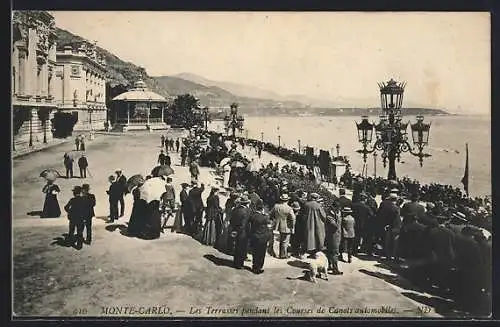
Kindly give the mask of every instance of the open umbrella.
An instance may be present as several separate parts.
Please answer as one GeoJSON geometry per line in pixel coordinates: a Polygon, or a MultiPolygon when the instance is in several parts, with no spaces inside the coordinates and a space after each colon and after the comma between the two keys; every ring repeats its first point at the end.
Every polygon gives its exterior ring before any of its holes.
{"type": "Polygon", "coordinates": [[[221,166],[221,167],[225,165],[231,161],[231,158],[227,157],[221,160],[219,165],[221,166]]]}
{"type": "Polygon", "coordinates": [[[71,157],[69,158],[74,159],[80,157],[81,157],[82,153],[84,153],[84,151],[76,150],[71,150],[73,151],[66,152],[65,155],[66,156],[71,157]]]}
{"type": "Polygon", "coordinates": [[[144,183],[140,188],[140,199],[144,200],[148,203],[155,200],[160,200],[161,196],[165,191],[165,187],[166,183],[163,179],[158,177],[147,179],[144,183]]]}
{"type": "Polygon", "coordinates": [[[49,169],[44,170],[40,173],[40,177],[42,177],[48,180],[52,180],[53,181],[62,175],[56,170],[51,168],[49,169]]]}
{"type": "Polygon", "coordinates": [[[174,170],[168,165],[161,165],[156,167],[151,171],[151,175],[155,177],[162,176],[168,176],[174,174],[174,170]]]}
{"type": "Polygon", "coordinates": [[[131,192],[132,189],[137,186],[142,185],[145,181],[144,177],[142,175],[138,174],[132,176],[128,179],[126,184],[128,192],[131,192]]]}

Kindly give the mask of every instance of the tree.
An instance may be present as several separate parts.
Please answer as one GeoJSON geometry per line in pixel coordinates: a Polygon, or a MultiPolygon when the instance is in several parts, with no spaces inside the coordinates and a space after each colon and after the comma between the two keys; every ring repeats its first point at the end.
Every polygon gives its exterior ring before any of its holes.
{"type": "Polygon", "coordinates": [[[195,125],[199,125],[203,124],[203,119],[200,108],[199,104],[199,100],[190,94],[185,94],[183,95],[179,95],[169,107],[169,120],[170,124],[179,127],[190,128],[195,125]]]}

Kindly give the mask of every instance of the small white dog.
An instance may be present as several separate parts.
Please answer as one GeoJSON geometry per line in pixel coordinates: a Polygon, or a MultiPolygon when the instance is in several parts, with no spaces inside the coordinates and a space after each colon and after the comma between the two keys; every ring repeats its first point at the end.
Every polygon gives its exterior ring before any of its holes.
{"type": "Polygon", "coordinates": [[[316,284],[316,276],[325,280],[329,280],[328,279],[327,271],[329,262],[326,256],[323,252],[319,251],[313,255],[313,258],[304,259],[304,262],[307,263],[306,279],[316,284]]]}

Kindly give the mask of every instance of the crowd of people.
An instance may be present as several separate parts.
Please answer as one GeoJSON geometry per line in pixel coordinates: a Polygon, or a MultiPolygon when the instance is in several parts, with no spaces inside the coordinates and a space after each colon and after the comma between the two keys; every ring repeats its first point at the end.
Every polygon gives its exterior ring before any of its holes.
{"type": "MultiPolygon", "coordinates": [[[[491,228],[485,222],[491,215],[491,203],[485,198],[469,199],[458,190],[439,184],[422,185],[407,178],[392,181],[353,174],[349,169],[340,177],[338,197],[321,185],[321,177],[309,163],[316,162],[299,153],[257,141],[239,138],[230,141],[221,134],[196,129],[185,140],[161,138],[162,147],[157,164],[168,166],[172,163],[168,151],[181,151],[181,165],[189,165],[191,182],[182,183],[178,198],[172,183],[172,176],[149,175],[130,190],[120,168],[109,180],[110,223],[124,215],[124,195],[131,191],[134,202],[128,225],[128,234],[148,239],[158,238],[166,230],[169,219],[173,219],[172,231],[186,233],[203,243],[233,256],[235,269],[242,269],[249,253],[252,254],[252,271],[258,275],[264,272],[266,254],[285,260],[293,255],[302,260],[313,258],[318,251],[323,251],[328,259],[328,273],[341,276],[338,261],[352,262],[353,256],[379,257],[399,264],[414,263],[421,277],[438,284],[446,289],[454,287],[469,292],[487,293],[490,289],[491,262],[491,228]],[[286,159],[290,162],[281,166],[277,162],[259,166],[240,152],[245,146],[253,148],[259,158],[265,149],[286,159]],[[162,178],[165,182],[165,189],[159,200],[149,201],[141,199],[140,188],[150,178],[162,178]],[[202,196],[206,189],[204,184],[199,182],[199,166],[213,167],[222,180],[222,186],[212,186],[205,205],[202,196]],[[222,187],[229,195],[223,208],[219,196],[222,187]],[[352,197],[346,196],[346,185],[352,190],[352,197]],[[375,200],[379,194],[383,200],[379,203],[375,200]]],[[[90,232],[95,196],[90,196],[88,184],[74,189],[74,196],[64,208],[68,212],[70,236],[81,248],[84,227],[90,232]]],[[[59,207],[54,198],[58,191],[58,186],[49,181],[43,192],[47,193],[44,214],[56,216],[59,207]]],[[[90,245],[91,234],[87,234],[87,241],[90,245]]]]}

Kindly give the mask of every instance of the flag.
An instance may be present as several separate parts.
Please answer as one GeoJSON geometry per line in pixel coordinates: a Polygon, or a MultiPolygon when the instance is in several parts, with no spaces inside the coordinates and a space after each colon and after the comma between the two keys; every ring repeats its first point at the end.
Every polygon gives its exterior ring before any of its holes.
{"type": "Polygon", "coordinates": [[[461,181],[461,183],[464,185],[464,189],[468,197],[469,193],[469,160],[468,143],[466,143],[466,161],[464,175],[461,181]]]}

